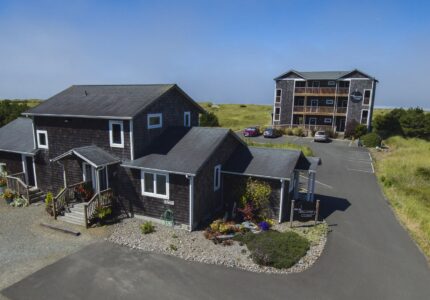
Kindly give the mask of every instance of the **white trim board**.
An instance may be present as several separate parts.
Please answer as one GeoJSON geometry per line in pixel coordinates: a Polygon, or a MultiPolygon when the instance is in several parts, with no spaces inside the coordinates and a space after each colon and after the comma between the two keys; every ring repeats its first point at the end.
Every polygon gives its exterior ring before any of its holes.
{"type": "Polygon", "coordinates": [[[117,148],[124,148],[124,126],[123,121],[117,120],[109,120],[109,137],[110,147],[117,148]],[[114,142],[113,133],[113,125],[120,125],[120,131],[121,129],[120,135],[121,139],[121,143],[116,143],[114,142]]]}

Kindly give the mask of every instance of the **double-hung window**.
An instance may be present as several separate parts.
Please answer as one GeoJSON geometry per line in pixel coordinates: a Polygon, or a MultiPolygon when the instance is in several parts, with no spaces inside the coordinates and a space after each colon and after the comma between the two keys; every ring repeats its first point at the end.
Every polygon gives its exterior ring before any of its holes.
{"type": "Polygon", "coordinates": [[[279,103],[280,101],[281,103],[282,90],[280,89],[276,89],[275,102],[279,103]]]}
{"type": "Polygon", "coordinates": [[[157,113],[153,114],[148,114],[147,119],[147,123],[148,129],[161,128],[162,126],[162,122],[163,122],[162,118],[162,114],[160,113],[157,113]]]}
{"type": "Polygon", "coordinates": [[[142,195],[165,199],[169,199],[169,175],[165,173],[155,173],[143,171],[141,173],[142,195]]]}
{"type": "Polygon", "coordinates": [[[221,165],[216,165],[214,169],[214,191],[216,191],[220,189],[221,183],[221,165]]]}
{"type": "Polygon", "coordinates": [[[110,122],[109,120],[109,127],[110,145],[111,147],[124,148],[124,138],[123,121],[115,121],[111,120],[110,122]]]}
{"type": "Polygon", "coordinates": [[[324,123],[327,124],[332,124],[332,119],[330,118],[324,118],[324,123]]]}
{"type": "Polygon", "coordinates": [[[36,130],[37,140],[38,148],[43,149],[48,149],[48,134],[46,130],[36,130]]]}

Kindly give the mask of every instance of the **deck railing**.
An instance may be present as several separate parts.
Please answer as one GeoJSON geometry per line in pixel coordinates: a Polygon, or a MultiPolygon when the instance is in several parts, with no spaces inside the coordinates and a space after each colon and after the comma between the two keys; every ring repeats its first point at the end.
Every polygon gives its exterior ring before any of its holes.
{"type": "Polygon", "coordinates": [[[75,187],[85,183],[86,182],[80,182],[66,187],[61,190],[54,198],[52,203],[53,207],[53,212],[55,220],[59,214],[66,206],[70,201],[74,199],[75,195],[75,187]]]}
{"type": "Polygon", "coordinates": [[[24,198],[27,201],[29,201],[29,188],[27,184],[25,182],[25,172],[20,172],[22,173],[18,173],[6,176],[7,183],[7,187],[24,198]]]}
{"type": "Polygon", "coordinates": [[[88,227],[89,223],[95,216],[97,212],[97,208],[100,207],[107,207],[112,205],[113,194],[112,190],[109,188],[105,190],[95,194],[88,203],[84,204],[85,225],[88,227]]]}
{"type": "Polygon", "coordinates": [[[349,92],[349,88],[344,88],[328,87],[295,87],[295,94],[306,94],[319,95],[317,94],[324,95],[331,94],[344,95],[348,95],[349,92]]]}
{"type": "Polygon", "coordinates": [[[334,112],[343,114],[346,113],[346,107],[339,107],[335,108],[334,106],[294,106],[294,112],[305,113],[334,113],[334,112]]]}

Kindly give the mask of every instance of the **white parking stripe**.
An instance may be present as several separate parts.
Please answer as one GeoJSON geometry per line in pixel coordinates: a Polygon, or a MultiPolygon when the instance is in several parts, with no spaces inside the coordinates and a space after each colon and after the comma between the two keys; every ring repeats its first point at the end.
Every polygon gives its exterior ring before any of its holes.
{"type": "Polygon", "coordinates": [[[347,170],[352,171],[360,172],[367,173],[371,173],[371,174],[375,172],[371,171],[364,170],[356,169],[347,168],[347,170]]]}
{"type": "MultiPolygon", "coordinates": [[[[330,189],[333,189],[333,187],[329,185],[323,183],[317,180],[315,180],[316,183],[326,187],[330,189]]],[[[308,179],[309,178],[303,175],[300,175],[300,177],[305,178],[307,181],[308,179]]]]}

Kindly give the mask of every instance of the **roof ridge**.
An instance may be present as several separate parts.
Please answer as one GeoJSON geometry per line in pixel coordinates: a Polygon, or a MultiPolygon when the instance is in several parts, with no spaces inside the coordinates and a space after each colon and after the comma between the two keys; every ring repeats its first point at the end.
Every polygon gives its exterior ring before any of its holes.
{"type": "Polygon", "coordinates": [[[75,84],[71,85],[71,87],[75,87],[90,86],[157,86],[172,86],[176,84],[177,83],[151,83],[147,84],[75,84]]]}

